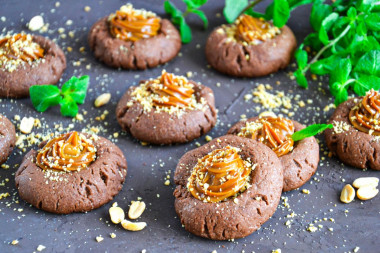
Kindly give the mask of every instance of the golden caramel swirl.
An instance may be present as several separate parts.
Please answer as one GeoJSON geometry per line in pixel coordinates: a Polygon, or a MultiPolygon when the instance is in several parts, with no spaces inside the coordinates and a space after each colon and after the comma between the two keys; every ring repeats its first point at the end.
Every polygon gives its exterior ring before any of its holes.
{"type": "Polygon", "coordinates": [[[154,96],[153,102],[155,106],[161,106],[168,107],[173,106],[182,107],[186,107],[190,105],[192,101],[192,96],[194,92],[193,86],[188,84],[187,80],[179,76],[175,76],[174,74],[164,71],[159,79],[150,80],[147,85],[149,90],[158,96],[154,96]]]}
{"type": "Polygon", "coordinates": [[[91,140],[88,139],[83,135],[75,131],[69,133],[61,135],[51,140],[39,151],[37,155],[36,164],[41,168],[45,170],[50,169],[56,170],[71,171],[75,171],[80,170],[87,167],[95,160],[96,156],[96,149],[91,140]]]}
{"type": "Polygon", "coordinates": [[[351,123],[354,127],[360,131],[374,135],[379,136],[380,134],[379,117],[380,119],[380,96],[378,92],[372,89],[366,95],[357,105],[352,108],[349,114],[349,118],[351,123]]]}
{"type": "Polygon", "coordinates": [[[294,132],[294,125],[292,121],[281,117],[263,117],[251,122],[247,122],[245,127],[241,128],[240,133],[239,131],[238,136],[248,137],[261,142],[272,149],[276,153],[278,157],[280,157],[290,152],[293,148],[294,142],[291,136],[294,132]]]}
{"type": "Polygon", "coordinates": [[[16,34],[12,36],[0,39],[0,61],[3,62],[7,60],[12,60],[14,61],[19,59],[25,62],[30,62],[44,57],[44,49],[40,47],[40,45],[32,41],[32,36],[28,34],[16,34]]]}
{"type": "Polygon", "coordinates": [[[192,175],[189,178],[187,187],[191,194],[196,198],[205,202],[220,202],[245,190],[247,187],[252,166],[249,162],[243,161],[238,153],[239,149],[229,146],[227,146],[221,149],[217,149],[200,159],[197,164],[193,169],[192,175]]]}
{"type": "Polygon", "coordinates": [[[155,15],[154,13],[143,10],[139,10],[133,9],[133,5],[129,4],[121,7],[115,14],[111,14],[109,18],[110,32],[113,37],[126,41],[137,41],[141,39],[148,38],[156,36],[161,26],[160,23],[160,18],[155,15]]]}
{"type": "Polygon", "coordinates": [[[244,42],[251,43],[263,42],[276,36],[280,31],[279,29],[268,22],[261,18],[257,18],[244,14],[237,19],[236,30],[235,36],[236,40],[244,42]]]}

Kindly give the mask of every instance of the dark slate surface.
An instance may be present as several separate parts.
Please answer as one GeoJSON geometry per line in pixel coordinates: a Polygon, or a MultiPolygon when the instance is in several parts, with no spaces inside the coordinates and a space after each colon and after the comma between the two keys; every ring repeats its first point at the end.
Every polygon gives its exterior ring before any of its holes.
{"type": "MultiPolygon", "coordinates": [[[[14,174],[24,153],[17,149],[7,163],[11,169],[0,169],[0,181],[6,184],[0,187],[0,193],[9,192],[12,196],[0,200],[0,252],[33,252],[40,244],[46,246],[46,252],[139,252],[145,249],[149,252],[210,252],[214,250],[221,252],[269,252],[280,247],[283,252],[352,252],[355,247],[360,247],[360,252],[378,252],[380,247],[379,235],[380,227],[380,197],[364,202],[357,200],[350,204],[344,204],[339,201],[340,191],[344,185],[361,176],[379,176],[379,172],[358,170],[343,165],[334,158],[328,158],[324,152],[324,139],[319,136],[322,146],[321,155],[325,158],[313,179],[300,189],[282,195],[290,206],[284,207],[284,198],[273,217],[258,231],[243,239],[220,242],[207,240],[191,235],[183,229],[174,211],[173,183],[172,178],[177,161],[187,151],[196,147],[195,142],[206,143],[204,136],[188,144],[165,147],[143,146],[129,136],[122,135],[116,141],[127,158],[129,166],[127,179],[123,189],[115,199],[126,210],[130,201],[141,197],[147,204],[147,209],[139,220],[148,222],[148,227],[140,232],[129,232],[109,222],[108,210],[112,202],[87,214],[53,215],[33,208],[18,198],[14,183],[14,174]],[[306,231],[310,223],[323,226],[313,233],[306,231]],[[163,186],[167,174],[171,175],[171,186],[163,186]],[[105,238],[101,243],[96,242],[95,237],[101,235],[105,238]],[[301,193],[302,189],[311,190],[309,195],[301,193]],[[111,231],[118,236],[114,239],[109,238],[111,231]],[[9,245],[15,239],[19,241],[18,245],[9,245]],[[291,218],[286,217],[294,212],[295,216],[291,218]],[[291,227],[284,225],[289,220],[291,227]]],[[[68,61],[68,67],[63,76],[64,81],[73,75],[87,74],[91,76],[90,90],[85,104],[79,109],[88,111],[87,122],[74,122],[74,129],[79,130],[89,126],[100,126],[105,130],[99,134],[107,137],[120,130],[115,118],[114,112],[117,101],[128,87],[137,83],[141,79],[158,76],[163,68],[181,74],[191,71],[195,74],[193,79],[211,87],[214,91],[219,112],[219,124],[208,134],[214,137],[224,134],[232,123],[238,121],[242,113],[250,117],[258,114],[255,108],[260,105],[243,99],[258,83],[271,84],[275,89],[293,96],[299,94],[302,100],[313,99],[313,104],[298,109],[293,118],[306,124],[325,122],[333,110],[323,111],[324,107],[332,102],[328,91],[326,79],[313,82],[308,90],[301,89],[286,74],[295,68],[290,67],[270,77],[251,79],[232,79],[209,69],[203,51],[207,36],[214,27],[223,23],[224,19],[220,16],[224,1],[211,0],[204,8],[210,20],[208,31],[202,31],[202,25],[196,17],[189,16],[195,36],[193,42],[182,47],[182,55],[164,66],[145,71],[120,71],[108,68],[95,60],[89,51],[86,38],[90,26],[98,19],[120,7],[125,1],[61,1],[60,6],[55,8],[55,1],[2,0],[0,11],[0,25],[2,33],[26,31],[26,23],[35,15],[43,14],[50,31],[44,35],[56,40],[66,53],[68,61]],[[103,92],[112,92],[112,102],[100,110],[93,107],[93,100],[103,92]],[[101,122],[90,119],[101,114],[105,108],[110,112],[105,121],[101,122]],[[59,27],[65,28],[65,34],[74,29],[75,37],[60,38],[59,27]],[[81,66],[73,66],[73,62],[81,59],[81,66]],[[90,12],[83,11],[86,5],[92,7],[90,12]],[[68,19],[74,21],[70,27],[65,24],[68,19]],[[73,52],[67,54],[67,46],[73,47],[73,52]],[[85,47],[85,53],[79,53],[79,47],[85,47]],[[86,64],[91,64],[91,69],[86,69],[86,64]],[[281,81],[281,85],[275,85],[276,81],[281,81]]],[[[32,107],[29,99],[12,100],[1,99],[0,111],[11,119],[16,115],[38,117],[46,128],[35,129],[35,132],[47,133],[57,124],[61,123],[65,127],[72,123],[71,119],[61,117],[57,107],[39,115],[32,107]]],[[[302,7],[294,12],[289,23],[300,41],[310,32],[308,7],[302,7]]],[[[135,6],[145,8],[164,16],[162,1],[135,1],[135,6]]],[[[265,8],[265,3],[258,8],[265,8]]]]}

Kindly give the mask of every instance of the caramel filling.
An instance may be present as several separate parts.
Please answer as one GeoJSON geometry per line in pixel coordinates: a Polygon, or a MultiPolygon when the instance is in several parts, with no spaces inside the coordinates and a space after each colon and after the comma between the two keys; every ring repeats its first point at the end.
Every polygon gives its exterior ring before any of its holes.
{"type": "Polygon", "coordinates": [[[9,62],[15,65],[20,64],[20,61],[27,62],[32,62],[39,59],[44,57],[44,49],[40,47],[40,45],[32,41],[32,36],[28,34],[17,34],[10,37],[7,37],[0,39],[0,66],[9,62]]]}
{"type": "Polygon", "coordinates": [[[294,140],[290,137],[294,132],[294,125],[292,121],[281,117],[264,117],[252,122],[247,122],[245,127],[242,128],[239,133],[238,136],[248,137],[261,142],[272,149],[276,153],[279,158],[293,150],[294,140]]]}
{"type": "Polygon", "coordinates": [[[235,37],[237,41],[252,43],[263,42],[276,36],[280,31],[279,29],[268,22],[261,18],[257,18],[244,14],[237,19],[235,37]]]}
{"type": "Polygon", "coordinates": [[[114,14],[111,14],[109,18],[110,32],[113,37],[126,41],[137,41],[141,39],[148,38],[156,36],[161,26],[160,23],[160,18],[153,13],[142,10],[135,10],[132,5],[128,5],[124,6],[114,14]]]}
{"type": "Polygon", "coordinates": [[[188,85],[188,83],[182,78],[170,73],[163,72],[159,79],[151,80],[148,83],[148,89],[152,91],[154,94],[159,95],[154,97],[153,102],[155,106],[163,106],[168,107],[173,106],[182,107],[186,107],[190,105],[192,101],[192,96],[194,92],[192,85],[188,85]]]}
{"type": "Polygon", "coordinates": [[[242,159],[238,153],[239,149],[228,146],[221,149],[217,149],[200,159],[197,164],[193,169],[192,175],[189,177],[188,188],[191,194],[198,199],[207,202],[220,202],[245,190],[247,186],[252,168],[251,164],[242,160],[242,159]]]}
{"type": "Polygon", "coordinates": [[[61,171],[76,171],[85,168],[89,165],[95,160],[96,156],[96,149],[92,142],[84,136],[75,131],[69,133],[61,135],[51,140],[38,152],[36,160],[36,164],[41,168],[45,170],[51,169],[61,171]]]}
{"type": "Polygon", "coordinates": [[[380,119],[380,96],[378,92],[373,89],[367,93],[365,97],[363,97],[362,101],[352,108],[349,114],[349,118],[351,123],[354,127],[360,131],[374,135],[379,136],[380,134],[379,117],[380,119]]]}

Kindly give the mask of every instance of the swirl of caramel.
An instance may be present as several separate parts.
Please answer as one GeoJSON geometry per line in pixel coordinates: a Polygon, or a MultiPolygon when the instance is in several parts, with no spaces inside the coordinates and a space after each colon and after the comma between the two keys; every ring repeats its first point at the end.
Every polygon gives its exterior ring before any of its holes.
{"type": "Polygon", "coordinates": [[[349,114],[349,119],[351,123],[354,127],[360,131],[373,135],[380,136],[380,125],[379,127],[380,119],[380,94],[376,91],[372,89],[366,95],[357,105],[352,108],[349,114]]]}
{"type": "Polygon", "coordinates": [[[184,78],[180,76],[175,76],[174,74],[163,71],[162,76],[158,79],[148,81],[148,89],[156,95],[153,100],[154,106],[161,106],[168,107],[173,106],[182,107],[186,107],[190,105],[192,101],[192,96],[194,92],[193,86],[184,78]]]}
{"type": "Polygon", "coordinates": [[[290,152],[293,148],[294,142],[291,136],[294,132],[294,125],[292,121],[281,117],[263,117],[251,122],[247,122],[245,127],[241,128],[238,136],[248,137],[261,142],[272,149],[276,153],[278,157],[280,157],[290,152]]]}
{"type": "Polygon", "coordinates": [[[3,58],[10,60],[16,60],[20,59],[26,62],[30,62],[44,57],[44,49],[40,47],[40,45],[32,41],[32,36],[28,34],[16,34],[12,36],[0,39],[0,59],[3,58]]]}
{"type": "Polygon", "coordinates": [[[237,19],[237,27],[235,35],[236,40],[249,43],[258,41],[263,42],[274,37],[280,30],[268,22],[261,18],[257,18],[244,14],[237,19]]]}
{"type": "Polygon", "coordinates": [[[36,160],[36,164],[41,168],[45,170],[49,169],[61,171],[78,171],[88,166],[95,160],[96,156],[96,149],[91,140],[88,139],[84,136],[75,131],[69,133],[63,134],[51,140],[38,152],[36,160]]]}
{"type": "Polygon", "coordinates": [[[197,164],[193,169],[192,175],[189,178],[187,187],[191,194],[196,198],[205,202],[220,202],[245,190],[247,186],[252,168],[251,164],[242,160],[242,159],[238,153],[239,149],[229,146],[220,149],[216,149],[199,160],[197,164]]]}
{"type": "Polygon", "coordinates": [[[155,16],[152,12],[148,12],[144,10],[137,10],[133,9],[132,4],[124,6],[114,14],[111,14],[109,18],[110,30],[111,35],[116,38],[126,41],[137,41],[144,38],[148,38],[156,36],[161,26],[160,22],[160,18],[155,16]]]}

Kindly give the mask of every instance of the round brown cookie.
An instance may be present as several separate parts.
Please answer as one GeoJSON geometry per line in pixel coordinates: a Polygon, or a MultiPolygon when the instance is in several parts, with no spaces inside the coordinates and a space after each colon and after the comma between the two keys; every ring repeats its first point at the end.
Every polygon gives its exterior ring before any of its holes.
{"type": "Polygon", "coordinates": [[[340,104],[336,109],[329,121],[329,123],[333,124],[335,128],[325,130],[325,137],[327,145],[330,151],[340,159],[344,163],[361,169],[370,168],[376,170],[380,170],[380,140],[375,136],[360,131],[353,127],[349,119],[349,115],[351,108],[357,104],[362,97],[350,99],[340,104]]]}
{"type": "Polygon", "coordinates": [[[11,153],[15,145],[16,139],[15,127],[14,126],[6,117],[0,114],[0,165],[4,163],[7,159],[11,153]]]}
{"type": "MultiPolygon", "coordinates": [[[[284,192],[296,189],[300,187],[306,183],[315,173],[317,169],[319,161],[319,145],[314,137],[309,137],[295,143],[292,151],[280,157],[279,158],[282,164],[284,172],[284,185],[283,190],[284,192]]],[[[246,122],[251,122],[260,118],[258,117],[252,117],[245,121],[241,121],[237,123],[229,129],[228,134],[236,135],[240,132],[241,128],[245,126],[246,122]]],[[[293,122],[295,131],[299,131],[306,127],[295,120],[290,120],[293,122]]]]}
{"type": "Polygon", "coordinates": [[[238,77],[256,77],[268,75],[286,67],[290,62],[297,45],[296,39],[293,33],[289,27],[285,26],[281,29],[281,33],[273,38],[261,43],[257,45],[244,45],[238,42],[229,40],[227,33],[223,32],[223,25],[214,29],[207,41],[205,51],[207,60],[212,67],[225,74],[238,77]]]}
{"type": "Polygon", "coordinates": [[[32,41],[40,45],[40,47],[44,49],[44,57],[40,60],[33,62],[30,64],[26,63],[18,66],[14,71],[9,71],[0,66],[0,97],[10,97],[14,98],[27,97],[29,96],[29,88],[33,85],[54,84],[58,82],[62,75],[66,67],[66,58],[59,46],[49,39],[38,35],[32,35],[32,41]]]}
{"type": "Polygon", "coordinates": [[[199,236],[215,240],[224,240],[244,237],[255,231],[274,214],[280,199],[283,186],[283,172],[281,164],[276,154],[263,144],[250,139],[231,135],[226,135],[213,140],[205,145],[186,153],[180,160],[177,166],[174,179],[177,186],[174,192],[175,200],[175,209],[182,223],[187,231],[199,236]],[[204,202],[193,197],[187,188],[188,179],[199,159],[214,150],[229,145],[241,149],[239,154],[244,161],[250,159],[251,164],[256,164],[255,168],[251,173],[251,177],[249,183],[252,185],[234,199],[230,198],[223,202],[215,203],[204,202]]]}
{"type": "Polygon", "coordinates": [[[88,37],[90,47],[94,52],[95,57],[107,65],[115,68],[134,69],[142,69],[151,68],[169,61],[175,57],[179,52],[181,48],[181,39],[177,30],[169,20],[165,19],[161,19],[161,27],[157,35],[153,37],[141,39],[135,42],[127,41],[112,37],[109,31],[108,17],[104,17],[95,23],[90,30],[88,37]]]}
{"type": "MultiPolygon", "coordinates": [[[[44,170],[39,167],[36,163],[36,159],[38,152],[34,150],[29,151],[24,158],[22,163],[16,173],[15,177],[16,187],[22,199],[39,209],[54,213],[62,214],[66,214],[74,212],[85,212],[95,209],[112,200],[115,195],[121,190],[127,173],[127,162],[121,150],[114,144],[108,140],[102,137],[98,137],[93,141],[96,148],[96,160],[87,167],[79,171],[63,172],[58,172],[50,169],[44,170]]],[[[44,142],[39,146],[44,146],[44,142]]]]}
{"type": "MultiPolygon", "coordinates": [[[[143,105],[139,102],[132,99],[132,93],[137,87],[134,86],[130,87],[120,100],[116,109],[116,117],[122,129],[128,132],[137,139],[141,141],[153,144],[165,144],[182,143],[187,142],[199,137],[211,130],[216,123],[217,117],[213,92],[210,88],[192,81],[188,82],[194,85],[194,94],[197,102],[200,103],[202,99],[205,102],[201,109],[185,109],[183,114],[178,116],[176,113],[170,113],[163,111],[158,111],[155,106],[149,111],[145,111],[143,105]],[[127,104],[132,102],[132,106],[127,104]]],[[[146,81],[141,81],[140,84],[144,83],[146,81]]]]}

